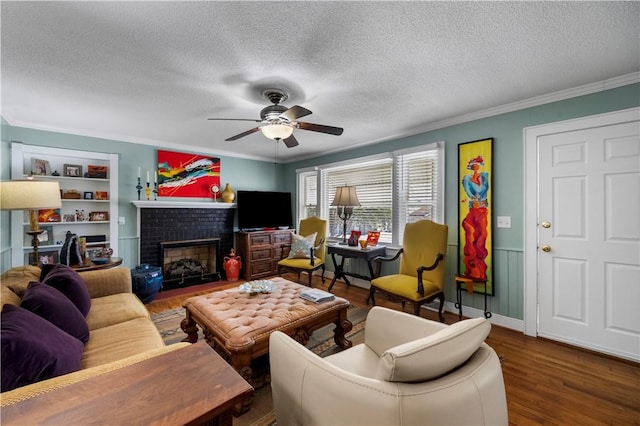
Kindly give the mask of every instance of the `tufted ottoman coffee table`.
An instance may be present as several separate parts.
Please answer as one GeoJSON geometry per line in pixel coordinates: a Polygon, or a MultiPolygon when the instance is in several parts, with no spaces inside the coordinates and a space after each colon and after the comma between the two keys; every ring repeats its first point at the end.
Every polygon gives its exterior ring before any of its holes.
{"type": "MultiPolygon", "coordinates": [[[[346,299],[337,297],[333,300],[317,304],[300,298],[299,293],[307,287],[279,277],[271,278],[277,288],[270,293],[251,295],[236,288],[206,294],[189,298],[183,304],[186,310],[186,317],[181,323],[181,327],[188,336],[183,341],[194,343],[198,338],[198,325],[202,328],[205,339],[210,346],[224,352],[237,372],[247,381],[257,387],[252,377],[251,361],[269,352],[269,334],[277,330],[287,334],[303,345],[307,343],[313,331],[330,324],[335,323],[334,340],[339,347],[347,349],[353,344],[345,337],[345,333],[352,329],[352,324],[347,318],[347,310],[350,304],[346,299]]],[[[252,403],[250,398],[235,409],[236,415],[247,411],[252,403]]]]}

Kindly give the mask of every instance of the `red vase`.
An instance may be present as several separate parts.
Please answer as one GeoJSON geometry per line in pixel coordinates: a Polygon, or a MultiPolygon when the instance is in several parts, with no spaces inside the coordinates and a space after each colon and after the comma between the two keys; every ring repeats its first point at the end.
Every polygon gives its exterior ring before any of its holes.
{"type": "Polygon", "coordinates": [[[227,281],[237,281],[239,277],[241,266],[242,268],[241,258],[240,256],[236,256],[233,248],[232,248],[229,255],[224,257],[224,268],[226,275],[227,281]]]}

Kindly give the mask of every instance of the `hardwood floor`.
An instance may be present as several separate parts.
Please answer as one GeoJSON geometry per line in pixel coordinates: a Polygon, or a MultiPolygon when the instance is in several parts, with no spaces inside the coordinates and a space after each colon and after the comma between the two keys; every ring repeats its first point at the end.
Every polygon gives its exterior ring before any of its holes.
{"type": "MultiPolygon", "coordinates": [[[[534,424],[557,425],[640,425],[640,364],[607,356],[540,338],[529,337],[520,332],[494,325],[487,342],[501,357],[511,425],[530,425],[534,424]]],[[[369,291],[353,286],[348,286],[338,281],[332,290],[336,295],[347,299],[354,305],[364,308],[371,308],[364,302],[369,291]]],[[[179,307],[192,294],[150,303],[147,307],[151,313],[179,307]]],[[[400,310],[400,304],[390,302],[377,294],[376,301],[378,305],[400,310]]],[[[421,315],[427,319],[437,320],[437,313],[423,309],[421,315]]],[[[328,289],[329,279],[323,284],[314,276],[313,287],[328,289]]],[[[457,314],[445,313],[445,321],[450,324],[457,321],[457,314]]],[[[295,274],[283,274],[285,278],[295,280],[295,274]]],[[[235,287],[239,282],[227,287],[235,287]]],[[[407,305],[407,313],[412,308],[407,305]]]]}

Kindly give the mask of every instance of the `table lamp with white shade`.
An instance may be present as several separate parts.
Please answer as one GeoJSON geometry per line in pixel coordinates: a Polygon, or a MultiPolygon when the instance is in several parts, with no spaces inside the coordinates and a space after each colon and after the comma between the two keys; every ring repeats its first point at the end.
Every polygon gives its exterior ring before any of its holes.
{"type": "Polygon", "coordinates": [[[343,222],[343,240],[342,244],[346,244],[346,234],[347,222],[351,217],[353,213],[353,207],[357,207],[361,205],[358,199],[355,186],[345,186],[336,187],[336,191],[334,199],[331,204],[331,206],[337,206],[337,212],[338,216],[343,222]]]}
{"type": "Polygon", "coordinates": [[[34,255],[33,263],[37,264],[38,260],[38,235],[45,231],[39,228],[38,217],[38,210],[42,209],[57,208],[61,207],[60,187],[58,182],[54,182],[31,180],[16,180],[12,181],[0,182],[0,210],[29,210],[29,231],[26,232],[32,237],[32,243],[34,255]]]}

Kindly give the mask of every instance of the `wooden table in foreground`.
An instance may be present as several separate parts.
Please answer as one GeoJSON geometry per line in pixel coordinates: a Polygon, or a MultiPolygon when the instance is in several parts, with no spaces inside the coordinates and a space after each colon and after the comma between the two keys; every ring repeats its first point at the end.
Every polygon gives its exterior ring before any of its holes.
{"type": "Polygon", "coordinates": [[[201,342],[53,391],[29,399],[2,409],[2,425],[50,424],[71,425],[138,425],[195,425],[202,424],[231,426],[233,406],[252,393],[254,389],[213,350],[206,343],[201,342]]]}

